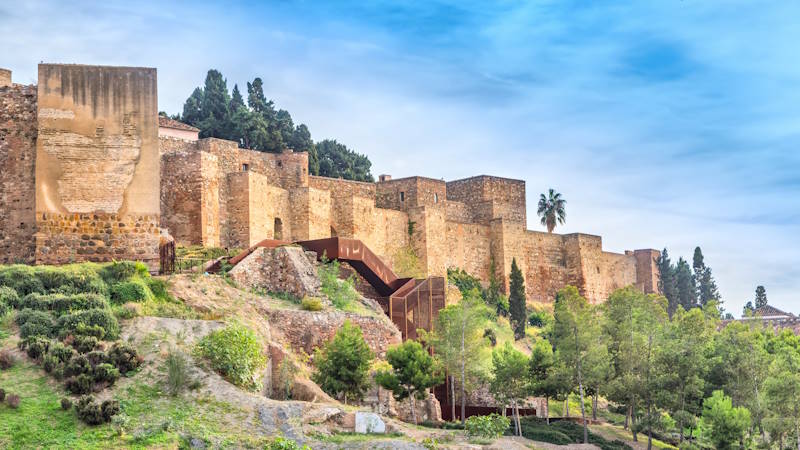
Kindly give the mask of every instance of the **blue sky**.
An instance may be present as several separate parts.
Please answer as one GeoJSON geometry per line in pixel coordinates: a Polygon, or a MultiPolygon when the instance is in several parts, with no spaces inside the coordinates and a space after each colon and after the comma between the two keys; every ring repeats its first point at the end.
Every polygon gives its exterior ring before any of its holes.
{"type": "Polygon", "coordinates": [[[758,284],[764,284],[771,304],[800,314],[800,48],[800,2],[672,1],[633,3],[596,1],[367,3],[359,2],[190,2],[24,2],[0,2],[1,66],[13,69],[15,82],[35,82],[38,61],[158,67],[160,108],[174,114],[212,66],[226,75],[230,88],[260,75],[268,96],[311,129],[314,139],[335,138],[371,158],[375,173],[389,173],[396,177],[418,174],[447,180],[485,173],[527,180],[530,228],[541,229],[532,210],[539,192],[554,186],[568,201],[567,224],[558,231],[602,234],[605,250],[668,247],[673,257],[691,257],[694,246],[700,245],[717,279],[728,310],[738,315],[758,284]]]}

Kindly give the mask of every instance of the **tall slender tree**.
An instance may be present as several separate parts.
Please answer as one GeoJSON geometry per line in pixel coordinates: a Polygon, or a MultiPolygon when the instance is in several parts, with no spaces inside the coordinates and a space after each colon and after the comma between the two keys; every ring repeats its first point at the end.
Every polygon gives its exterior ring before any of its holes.
{"type": "Polygon", "coordinates": [[[667,249],[663,248],[660,256],[656,259],[656,263],[659,274],[659,280],[658,284],[660,293],[668,300],[668,306],[667,310],[670,317],[674,314],[679,303],[676,282],[675,268],[670,259],[667,249]]]}
{"type": "Polygon", "coordinates": [[[550,188],[547,196],[540,194],[540,198],[538,204],[537,213],[541,218],[541,224],[547,227],[548,233],[552,233],[557,224],[564,225],[566,218],[565,205],[567,201],[562,198],[561,194],[550,188]]]}
{"type": "Polygon", "coordinates": [[[578,386],[584,433],[584,443],[588,443],[588,431],[584,399],[584,374],[587,356],[592,353],[592,346],[600,345],[598,321],[594,311],[585,298],[581,296],[575,286],[567,286],[558,292],[554,310],[553,342],[565,367],[570,370],[578,386]]]}
{"type": "Polygon", "coordinates": [[[710,267],[705,264],[701,248],[697,246],[694,251],[693,262],[694,277],[696,285],[696,297],[701,307],[712,301],[718,301],[720,296],[710,267]]]}
{"type": "Polygon", "coordinates": [[[690,267],[687,261],[680,257],[676,265],[676,283],[678,302],[686,311],[697,306],[697,302],[695,285],[695,281],[690,267]]]}
{"type": "Polygon", "coordinates": [[[515,340],[522,339],[525,335],[525,329],[527,321],[527,313],[525,287],[524,282],[524,278],[514,258],[512,261],[511,270],[509,278],[509,309],[512,327],[514,331],[515,340]]]}
{"type": "Polygon", "coordinates": [[[200,121],[201,137],[213,137],[225,139],[231,138],[234,134],[231,129],[232,124],[229,109],[231,100],[224,77],[219,71],[212,69],[208,71],[205,82],[202,106],[203,119],[200,121]]]}
{"type": "Polygon", "coordinates": [[[755,289],[755,299],[754,303],[756,309],[766,306],[768,304],[766,292],[764,286],[760,285],[755,289]]]}
{"type": "Polygon", "coordinates": [[[493,366],[490,387],[491,392],[510,402],[512,408],[515,428],[517,436],[522,436],[519,414],[519,403],[529,395],[529,386],[526,375],[529,363],[528,357],[518,350],[514,348],[510,342],[506,342],[503,347],[493,350],[492,355],[493,366]]]}

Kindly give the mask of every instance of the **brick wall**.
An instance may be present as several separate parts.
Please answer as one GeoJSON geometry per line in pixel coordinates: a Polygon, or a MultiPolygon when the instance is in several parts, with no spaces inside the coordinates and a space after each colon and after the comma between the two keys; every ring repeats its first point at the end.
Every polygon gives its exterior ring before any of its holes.
{"type": "Polygon", "coordinates": [[[35,161],[37,130],[36,114],[37,108],[37,90],[35,86],[12,85],[0,88],[0,263],[29,262],[33,260],[35,249],[35,243],[32,236],[35,230],[35,161]]]}

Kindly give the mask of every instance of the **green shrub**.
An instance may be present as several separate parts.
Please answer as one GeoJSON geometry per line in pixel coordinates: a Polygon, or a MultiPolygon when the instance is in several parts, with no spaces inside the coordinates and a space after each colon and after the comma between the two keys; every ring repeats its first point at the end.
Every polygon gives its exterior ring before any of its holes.
{"type": "Polygon", "coordinates": [[[320,265],[318,271],[321,284],[321,292],[330,300],[334,307],[341,309],[345,309],[358,299],[359,295],[354,286],[354,280],[352,277],[345,280],[339,280],[340,265],[339,261],[335,260],[320,265]]]}
{"type": "Polygon", "coordinates": [[[165,365],[167,373],[167,389],[171,396],[177,396],[189,383],[189,370],[186,356],[182,353],[172,348],[169,352],[165,361],[165,365]]]}
{"type": "Polygon", "coordinates": [[[120,262],[116,262],[103,266],[99,274],[108,285],[113,285],[117,283],[127,281],[136,276],[143,278],[149,278],[149,269],[144,263],[127,261],[122,261],[120,262]]]}
{"type": "Polygon", "coordinates": [[[43,358],[42,366],[46,373],[50,373],[61,363],[58,358],[52,355],[48,354],[43,358]]]}
{"type": "Polygon", "coordinates": [[[87,357],[83,355],[74,355],[66,364],[64,370],[64,375],[68,377],[72,377],[77,376],[83,374],[88,374],[91,370],[91,365],[87,357]]]}
{"type": "Polygon", "coordinates": [[[50,335],[51,331],[50,327],[45,326],[34,322],[24,324],[20,328],[20,335],[23,339],[25,338],[37,336],[46,337],[50,335]]]}
{"type": "Polygon", "coordinates": [[[75,408],[78,418],[85,423],[89,425],[97,425],[111,421],[112,417],[120,412],[120,407],[118,402],[113,400],[105,400],[102,404],[98,404],[92,396],[83,396],[75,406],[75,408]]]}
{"type": "Polygon", "coordinates": [[[282,437],[276,437],[269,442],[266,447],[267,450],[311,450],[311,447],[304,445],[302,447],[296,442],[292,440],[282,437]]]}
{"type": "Polygon", "coordinates": [[[48,354],[58,359],[59,362],[66,362],[70,360],[76,353],[74,349],[67,346],[60,342],[52,342],[48,350],[48,354]]]}
{"type": "Polygon", "coordinates": [[[6,286],[16,291],[19,296],[24,296],[33,292],[46,293],[44,286],[37,276],[35,268],[31,266],[24,265],[0,266],[0,286],[6,286]]]}
{"type": "Polygon", "coordinates": [[[62,398],[60,403],[62,410],[66,411],[71,409],[72,407],[72,402],[70,398],[65,397],[63,398],[62,398]]]}
{"type": "Polygon", "coordinates": [[[101,364],[111,364],[112,362],[108,355],[102,351],[92,351],[84,355],[92,366],[94,367],[101,364]]]}
{"type": "Polygon", "coordinates": [[[510,423],[510,419],[494,413],[486,416],[473,416],[468,418],[465,423],[465,430],[468,437],[473,438],[495,439],[501,436],[509,427],[510,423]]]}
{"type": "Polygon", "coordinates": [[[266,359],[262,353],[261,345],[255,333],[247,327],[237,323],[228,324],[225,328],[213,332],[203,338],[198,345],[198,349],[203,356],[210,360],[212,367],[237,385],[255,389],[258,385],[255,379],[256,372],[265,365],[266,359]]]}
{"type": "Polygon", "coordinates": [[[142,361],[134,348],[127,344],[119,342],[116,342],[108,352],[108,357],[110,361],[123,375],[139,367],[142,361]]]}
{"type": "Polygon", "coordinates": [[[60,315],[66,312],[83,310],[95,308],[105,308],[107,304],[105,299],[102,295],[93,293],[87,293],[67,295],[58,293],[53,294],[30,293],[18,302],[19,308],[26,308],[43,311],[54,311],[60,315]]]}
{"type": "Polygon", "coordinates": [[[99,341],[96,337],[92,336],[80,335],[81,334],[73,336],[71,344],[74,349],[79,353],[83,354],[91,352],[98,347],[99,341]]]}
{"type": "Polygon", "coordinates": [[[131,280],[118,283],[112,286],[111,291],[111,299],[114,304],[122,304],[130,302],[143,302],[153,298],[153,295],[146,282],[140,279],[133,279],[131,280]]]}
{"type": "Polygon", "coordinates": [[[301,309],[308,311],[320,311],[324,308],[320,299],[315,297],[304,297],[301,302],[301,309]]]}
{"type": "Polygon", "coordinates": [[[103,331],[103,336],[99,337],[111,340],[116,339],[119,335],[119,325],[116,319],[108,309],[90,309],[88,310],[76,312],[62,316],[58,319],[56,327],[60,334],[68,333],[71,334],[85,334],[80,332],[87,327],[100,327],[103,331]]]}
{"type": "Polygon", "coordinates": [[[91,263],[86,263],[82,264],[74,264],[62,266],[38,266],[35,270],[35,274],[42,284],[45,292],[68,294],[91,293],[107,295],[108,290],[106,284],[97,272],[99,266],[91,263]]]}
{"type": "Polygon", "coordinates": [[[0,402],[3,402],[5,400],[6,394],[5,390],[1,388],[0,389],[0,402]]]}
{"type": "Polygon", "coordinates": [[[170,300],[171,297],[168,291],[168,284],[165,280],[157,278],[148,278],[147,281],[147,285],[151,292],[154,297],[159,299],[166,300],[170,300]]]}
{"type": "Polygon", "coordinates": [[[120,374],[119,370],[112,365],[106,363],[102,363],[93,368],[93,376],[94,382],[99,383],[107,383],[112,386],[119,378],[120,374]]]}
{"type": "Polygon", "coordinates": [[[550,324],[553,320],[553,316],[545,311],[533,311],[528,317],[528,324],[533,327],[542,328],[550,324]]]}
{"type": "Polygon", "coordinates": [[[28,323],[35,323],[51,330],[53,326],[53,316],[46,312],[29,309],[24,309],[18,312],[15,318],[15,323],[21,327],[22,326],[28,323]]]}
{"type": "Polygon", "coordinates": [[[5,286],[0,286],[0,317],[4,316],[7,313],[13,308],[18,308],[19,296],[15,290],[9,287],[5,286]]]}
{"type": "Polygon", "coordinates": [[[50,340],[41,336],[29,336],[20,341],[19,345],[20,349],[26,350],[27,355],[33,359],[38,359],[44,356],[47,352],[50,344],[50,340]]]}
{"type": "Polygon", "coordinates": [[[87,374],[83,374],[68,378],[65,382],[65,386],[66,390],[72,394],[77,395],[87,394],[91,391],[93,384],[93,380],[91,376],[87,374]]]}

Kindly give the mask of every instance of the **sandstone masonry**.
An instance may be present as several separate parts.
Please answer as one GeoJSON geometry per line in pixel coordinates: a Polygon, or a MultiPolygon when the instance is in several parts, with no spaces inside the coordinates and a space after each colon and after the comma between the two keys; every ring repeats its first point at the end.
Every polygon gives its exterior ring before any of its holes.
{"type": "Polygon", "coordinates": [[[527,230],[526,182],[484,175],[449,182],[421,177],[394,179],[385,175],[375,184],[312,176],[308,172],[308,154],[300,152],[265,153],[237,148],[237,143],[213,138],[196,139],[192,128],[166,119],[158,128],[156,69],[42,64],[39,68],[39,87],[12,84],[10,72],[0,71],[0,262],[63,263],[86,260],[137,259],[156,265],[159,241],[167,231],[178,243],[235,248],[249,247],[264,239],[292,241],[340,236],[360,239],[392,267],[407,248],[413,248],[426,275],[445,275],[448,267],[460,267],[486,282],[494,260],[496,275],[507,285],[511,262],[516,259],[525,277],[528,300],[552,303],[556,291],[567,284],[575,285],[593,303],[603,302],[613,290],[631,284],[648,293],[657,291],[656,251],[648,249],[615,253],[603,251],[601,237],[584,234],[561,235],[527,230]]]}

